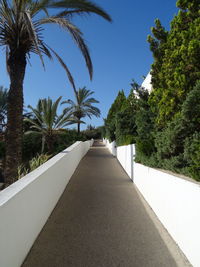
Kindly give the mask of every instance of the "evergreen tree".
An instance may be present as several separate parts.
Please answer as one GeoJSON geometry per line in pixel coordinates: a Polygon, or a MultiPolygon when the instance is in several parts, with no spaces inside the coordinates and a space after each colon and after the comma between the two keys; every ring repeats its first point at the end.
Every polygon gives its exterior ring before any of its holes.
{"type": "Polygon", "coordinates": [[[106,136],[110,141],[112,141],[116,140],[116,125],[117,121],[116,120],[117,114],[122,108],[126,103],[126,97],[123,90],[120,90],[115,100],[111,106],[111,109],[110,107],[106,120],[105,118],[106,136]]]}
{"type": "Polygon", "coordinates": [[[122,104],[121,110],[118,111],[116,115],[116,139],[117,145],[124,145],[131,144],[136,142],[136,134],[137,136],[136,128],[136,124],[135,122],[136,118],[137,104],[138,100],[137,97],[139,90],[139,85],[133,80],[131,84],[132,89],[131,87],[130,93],[123,105],[122,104]]]}
{"type": "Polygon", "coordinates": [[[150,98],[150,102],[152,109],[157,116],[156,121],[158,128],[164,128],[169,121],[180,111],[182,103],[183,103],[187,95],[192,89],[200,77],[200,63],[199,59],[200,55],[200,19],[199,15],[200,7],[200,0],[177,0],[177,5],[180,9],[177,15],[173,19],[171,23],[171,28],[169,32],[166,32],[159,20],[156,20],[156,26],[152,28],[153,37],[149,35],[148,40],[154,56],[154,62],[152,66],[152,79],[153,91],[150,98]]]}

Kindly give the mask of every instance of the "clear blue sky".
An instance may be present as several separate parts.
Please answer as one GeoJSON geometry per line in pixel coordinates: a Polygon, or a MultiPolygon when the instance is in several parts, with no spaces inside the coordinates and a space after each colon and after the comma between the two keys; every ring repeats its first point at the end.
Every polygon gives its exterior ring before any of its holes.
{"type": "MultiPolygon", "coordinates": [[[[87,119],[85,123],[97,126],[103,125],[103,118],[105,118],[109,109],[119,90],[123,89],[127,95],[130,90],[130,83],[133,78],[141,85],[143,75],[147,75],[153,61],[149,46],[146,40],[155,19],[159,18],[164,26],[169,29],[169,24],[174,15],[177,13],[176,0],[159,1],[161,0],[141,1],[125,0],[95,0],[94,2],[98,4],[103,8],[111,15],[114,22],[110,23],[95,15],[87,16],[82,18],[78,17],[74,19],[74,23],[79,26],[83,33],[86,41],[89,47],[94,67],[94,74],[93,81],[91,82],[83,59],[78,49],[67,33],[55,26],[49,26],[44,33],[45,41],[61,55],[69,67],[75,79],[77,88],[85,86],[89,89],[95,91],[94,97],[100,101],[99,107],[102,113],[101,118],[91,120],[87,119]]],[[[39,98],[45,98],[49,96],[55,100],[61,95],[65,99],[74,98],[73,91],[67,79],[64,71],[56,60],[52,62],[45,58],[46,71],[44,71],[38,57],[31,55],[31,64],[27,68],[24,85],[24,98],[25,106],[29,104],[35,106],[39,98]]],[[[2,51],[1,58],[1,66],[0,85],[9,88],[9,78],[5,70],[5,58],[4,51],[2,51]]]]}

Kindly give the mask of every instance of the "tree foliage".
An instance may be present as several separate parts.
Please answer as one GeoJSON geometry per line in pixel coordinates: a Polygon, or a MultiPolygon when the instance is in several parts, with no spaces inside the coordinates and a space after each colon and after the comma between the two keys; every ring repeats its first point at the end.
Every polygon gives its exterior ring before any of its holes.
{"type": "Polygon", "coordinates": [[[160,168],[187,175],[199,181],[200,181],[200,60],[200,0],[177,0],[177,7],[180,9],[177,15],[172,19],[170,31],[166,31],[158,19],[155,20],[155,26],[151,29],[152,35],[148,36],[148,40],[154,59],[151,72],[153,89],[151,93],[141,88],[136,87],[133,94],[129,96],[132,100],[121,96],[121,102],[119,96],[112,105],[107,118],[105,126],[107,132],[112,134],[107,134],[111,141],[115,140],[119,143],[126,144],[131,142],[127,139],[125,143],[127,133],[131,133],[132,138],[136,141],[136,161],[149,166],[160,168]]]}
{"type": "Polygon", "coordinates": [[[123,90],[119,92],[113,104],[112,104],[107,117],[105,120],[106,136],[110,141],[112,141],[116,140],[118,146],[119,145],[124,145],[132,143],[135,143],[136,138],[137,134],[136,129],[136,114],[138,107],[138,94],[140,91],[138,84],[133,80],[132,84],[131,82],[131,87],[130,94],[126,97],[123,90]]]}
{"type": "Polygon", "coordinates": [[[76,100],[74,101],[70,99],[67,100],[62,102],[62,104],[66,104],[69,106],[63,111],[72,115],[77,122],[77,129],[79,134],[80,132],[80,124],[83,123],[85,122],[81,121],[82,118],[88,117],[91,119],[92,116],[100,117],[101,112],[100,112],[99,108],[95,107],[97,106],[92,105],[100,102],[91,96],[94,94],[94,91],[89,91],[91,90],[86,89],[86,87],[82,87],[84,88],[79,88],[79,90],[75,91],[75,96],[76,100]]]}
{"type": "Polygon", "coordinates": [[[22,157],[23,115],[23,85],[27,63],[32,53],[38,55],[44,67],[44,61],[43,57],[46,56],[50,59],[56,58],[64,69],[74,90],[76,90],[74,80],[69,69],[64,61],[53,48],[52,48],[45,42],[43,32],[47,25],[57,25],[72,37],[72,40],[76,43],[84,58],[91,78],[93,74],[93,67],[88,48],[84,40],[82,31],[73,23],[72,18],[76,15],[96,14],[111,22],[110,16],[100,7],[91,1],[83,0],[21,0],[2,0],[0,3],[0,46],[5,47],[7,69],[10,79],[10,88],[8,94],[7,117],[6,150],[6,165],[5,169],[6,185],[8,185],[15,181],[17,174],[17,168],[20,164],[22,157]]]}
{"type": "Polygon", "coordinates": [[[123,90],[120,90],[116,98],[110,108],[108,112],[107,118],[105,120],[106,133],[106,137],[111,141],[117,140],[116,139],[116,127],[117,121],[116,117],[118,112],[121,110],[122,110],[123,106],[125,106],[126,102],[126,97],[123,90]]]}
{"type": "Polygon", "coordinates": [[[187,175],[197,180],[200,180],[200,81],[198,81],[196,85],[187,95],[186,98],[182,104],[179,112],[166,123],[165,127],[159,128],[155,120],[156,115],[152,112],[149,100],[150,96],[148,91],[143,88],[137,88],[126,98],[123,92],[120,91],[116,99],[112,105],[109,111],[105,126],[107,139],[110,132],[111,126],[114,126],[113,139],[109,141],[117,140],[117,145],[126,145],[132,143],[136,143],[136,161],[152,167],[160,168],[187,175]]]}
{"type": "Polygon", "coordinates": [[[50,98],[46,99],[41,99],[39,100],[36,108],[34,108],[30,105],[28,106],[31,110],[33,114],[33,118],[26,118],[24,119],[32,125],[31,127],[32,131],[28,131],[27,134],[34,132],[37,133],[42,136],[43,143],[42,147],[42,151],[43,153],[45,143],[47,144],[48,150],[49,153],[53,153],[53,147],[55,140],[55,136],[61,128],[67,126],[71,124],[76,123],[76,119],[72,117],[71,113],[64,113],[64,112],[60,115],[57,114],[58,105],[59,105],[61,98],[60,96],[54,103],[50,98]]]}
{"type": "Polygon", "coordinates": [[[180,9],[178,13],[171,22],[171,28],[169,32],[165,31],[158,19],[155,22],[156,26],[152,28],[152,33],[153,37],[149,35],[148,40],[150,44],[150,48],[154,56],[154,62],[152,66],[152,79],[153,91],[151,95],[150,101],[152,108],[156,115],[156,124],[161,128],[165,126],[180,110],[182,104],[186,98],[187,94],[192,90],[198,79],[200,79],[200,63],[199,59],[200,55],[200,16],[199,18],[200,7],[199,0],[178,0],[177,5],[180,9]]]}

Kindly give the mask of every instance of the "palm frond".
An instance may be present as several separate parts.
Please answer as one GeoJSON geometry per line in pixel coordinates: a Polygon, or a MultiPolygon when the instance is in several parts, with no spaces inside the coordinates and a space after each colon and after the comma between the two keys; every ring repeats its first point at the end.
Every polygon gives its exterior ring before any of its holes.
{"type": "Polygon", "coordinates": [[[68,106],[66,109],[66,113],[68,112],[72,113],[69,115],[72,115],[77,118],[77,122],[75,123],[83,123],[79,121],[81,120],[79,119],[86,117],[86,116],[90,118],[90,120],[92,116],[100,117],[101,111],[96,107],[91,104],[98,103],[100,102],[94,98],[89,97],[94,94],[94,92],[86,89],[86,87],[82,87],[84,88],[79,88],[75,95],[76,97],[76,103],[72,100],[69,99],[62,102],[62,104],[67,104],[68,106]]]}
{"type": "Polygon", "coordinates": [[[67,74],[69,80],[73,88],[74,92],[76,91],[75,83],[72,75],[70,71],[67,66],[62,59],[53,49],[46,45],[52,52],[58,60],[61,65],[65,70],[67,74]]]}
{"type": "Polygon", "coordinates": [[[92,63],[89,52],[89,50],[82,36],[82,32],[74,25],[68,20],[66,18],[62,18],[53,16],[46,18],[40,20],[39,22],[41,25],[44,24],[48,24],[50,23],[57,24],[66,30],[70,33],[73,39],[79,48],[85,59],[86,64],[90,75],[91,80],[92,78],[93,72],[93,68],[92,63]]]}
{"type": "Polygon", "coordinates": [[[89,1],[85,0],[78,0],[74,1],[68,0],[64,0],[62,1],[52,1],[52,4],[51,2],[50,7],[56,8],[60,8],[67,9],[67,11],[74,10],[74,12],[76,11],[79,15],[81,9],[82,12],[93,13],[94,13],[98,15],[111,22],[112,20],[110,16],[101,8],[97,5],[89,1]]]}
{"type": "Polygon", "coordinates": [[[68,100],[62,101],[61,104],[70,104],[71,106],[75,106],[76,104],[73,100],[69,99],[68,100]]]}
{"type": "Polygon", "coordinates": [[[40,49],[39,46],[39,42],[37,34],[33,23],[32,20],[30,13],[30,11],[24,11],[24,16],[26,20],[27,26],[27,30],[33,43],[37,53],[38,53],[39,56],[43,66],[45,69],[45,67],[42,54],[40,49]]]}

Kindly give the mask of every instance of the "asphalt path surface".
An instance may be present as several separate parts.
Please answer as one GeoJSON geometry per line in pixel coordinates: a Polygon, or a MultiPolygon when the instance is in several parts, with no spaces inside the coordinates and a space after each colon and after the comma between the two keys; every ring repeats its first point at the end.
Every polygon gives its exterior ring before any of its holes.
{"type": "Polygon", "coordinates": [[[22,267],[138,267],[163,267],[161,266],[172,267],[177,266],[176,263],[162,239],[154,224],[146,211],[137,192],[134,187],[132,182],[126,174],[116,159],[109,152],[104,146],[99,143],[95,143],[80,163],[67,186],[57,205],[37,239],[33,246],[22,267]]]}

